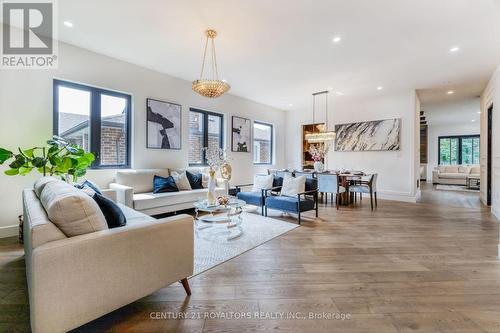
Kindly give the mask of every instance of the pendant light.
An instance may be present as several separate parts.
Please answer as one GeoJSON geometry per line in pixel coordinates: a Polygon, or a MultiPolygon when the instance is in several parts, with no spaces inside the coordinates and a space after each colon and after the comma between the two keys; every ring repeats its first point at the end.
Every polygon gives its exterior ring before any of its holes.
{"type": "Polygon", "coordinates": [[[192,89],[196,92],[202,96],[210,98],[216,98],[224,94],[230,89],[230,85],[223,80],[219,80],[217,62],[214,39],[217,35],[217,31],[210,29],[205,32],[206,36],[206,40],[204,53],[203,60],[201,68],[200,78],[192,82],[192,89]],[[205,66],[206,58],[207,54],[207,50],[209,46],[209,41],[210,39],[211,52],[210,52],[212,72],[212,78],[204,78],[205,66]]]}
{"type": "Polygon", "coordinates": [[[325,110],[326,114],[325,123],[324,127],[322,129],[318,129],[318,132],[314,132],[312,133],[306,134],[305,139],[310,143],[324,143],[335,139],[335,131],[328,131],[328,95],[329,91],[325,91],[317,92],[312,94],[313,98],[313,125],[315,122],[315,114],[316,96],[321,95],[325,95],[325,110]]]}

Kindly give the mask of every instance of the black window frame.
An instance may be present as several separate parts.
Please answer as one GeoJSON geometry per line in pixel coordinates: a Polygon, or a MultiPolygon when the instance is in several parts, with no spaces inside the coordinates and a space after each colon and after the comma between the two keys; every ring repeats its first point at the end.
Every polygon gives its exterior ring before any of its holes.
{"type": "MultiPolygon", "coordinates": [[[[274,128],[273,124],[268,123],[260,121],[254,121],[253,124],[257,124],[267,126],[271,128],[270,152],[270,162],[268,163],[256,163],[254,160],[253,163],[255,165],[274,165],[274,128]]],[[[255,141],[255,137],[254,133],[255,129],[253,125],[252,127],[252,143],[256,142],[255,141]]],[[[253,155],[252,158],[253,160],[253,155]]]]}
{"type": "Polygon", "coordinates": [[[131,162],[132,126],[131,124],[132,114],[132,99],[131,95],[106,89],[96,87],[84,84],[71,82],[57,79],[53,79],[53,135],[59,135],[59,87],[64,87],[90,92],[89,144],[90,150],[95,156],[95,160],[90,169],[114,169],[131,168],[131,162]],[[126,159],[125,164],[107,165],[100,165],[101,161],[100,157],[101,153],[101,95],[113,96],[126,99],[126,125],[125,129],[127,138],[126,143],[126,159]]]}
{"type": "MultiPolygon", "coordinates": [[[[449,164],[452,165],[463,165],[462,148],[462,140],[465,139],[473,139],[477,138],[480,143],[480,135],[478,134],[473,134],[469,135],[459,135],[443,136],[439,136],[438,139],[438,165],[441,165],[441,140],[444,139],[457,139],[458,141],[458,145],[457,149],[458,153],[457,164],[449,164]]],[[[474,151],[472,151],[472,161],[474,161],[474,151]]],[[[450,159],[451,157],[451,151],[450,153],[450,159]]],[[[479,155],[480,153],[480,148],[479,150],[479,155]]],[[[480,160],[480,155],[479,157],[479,162],[480,160]]],[[[450,144],[450,148],[451,150],[451,146],[450,144]]]]}
{"type": "MultiPolygon", "coordinates": [[[[200,109],[196,108],[190,108],[189,111],[191,113],[192,112],[198,113],[203,115],[203,147],[208,147],[208,137],[209,139],[208,130],[208,125],[209,119],[208,121],[209,116],[214,116],[220,118],[220,132],[219,136],[220,148],[223,149],[224,145],[223,138],[224,140],[224,114],[214,112],[200,109]]],[[[188,161],[189,166],[207,166],[206,153],[204,149],[202,152],[202,163],[192,163],[188,161]]],[[[189,158],[189,151],[188,153],[188,160],[189,158]]],[[[189,119],[190,115],[189,113],[189,119]]],[[[187,134],[190,135],[190,133],[187,134]]]]}

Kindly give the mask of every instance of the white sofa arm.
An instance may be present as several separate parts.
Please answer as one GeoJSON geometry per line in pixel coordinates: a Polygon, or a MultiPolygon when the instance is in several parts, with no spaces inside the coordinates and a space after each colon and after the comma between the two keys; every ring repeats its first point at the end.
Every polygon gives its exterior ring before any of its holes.
{"type": "Polygon", "coordinates": [[[433,184],[435,184],[439,183],[439,169],[434,169],[432,172],[432,180],[433,184]]]}
{"type": "Polygon", "coordinates": [[[108,186],[112,189],[116,191],[117,202],[125,205],[129,207],[133,208],[133,194],[134,192],[132,187],[127,186],[116,183],[112,183],[108,186]]]}
{"type": "Polygon", "coordinates": [[[117,202],[117,191],[113,189],[101,189],[102,195],[112,200],[112,201],[117,202]]]}
{"type": "Polygon", "coordinates": [[[217,178],[216,181],[216,186],[220,188],[224,188],[225,192],[225,195],[228,195],[229,191],[229,181],[226,179],[221,178],[217,178]]]}
{"type": "Polygon", "coordinates": [[[66,332],[143,297],[170,284],[193,274],[194,243],[193,236],[193,218],[188,215],[179,215],[155,221],[142,222],[128,226],[91,233],[47,243],[33,250],[32,255],[32,274],[28,277],[31,281],[30,298],[30,306],[33,332],[66,332]]]}

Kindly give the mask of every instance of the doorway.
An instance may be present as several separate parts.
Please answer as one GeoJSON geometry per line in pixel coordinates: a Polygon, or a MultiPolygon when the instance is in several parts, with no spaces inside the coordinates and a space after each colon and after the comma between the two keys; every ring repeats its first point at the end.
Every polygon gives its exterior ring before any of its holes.
{"type": "Polygon", "coordinates": [[[487,205],[491,207],[492,195],[492,139],[493,141],[492,131],[493,121],[492,123],[493,111],[493,104],[488,108],[487,115],[487,205]]]}

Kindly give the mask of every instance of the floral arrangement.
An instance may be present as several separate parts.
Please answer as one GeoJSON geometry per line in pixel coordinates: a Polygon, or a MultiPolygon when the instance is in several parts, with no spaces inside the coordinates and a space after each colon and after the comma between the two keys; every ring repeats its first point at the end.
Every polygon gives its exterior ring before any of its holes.
{"type": "Polygon", "coordinates": [[[226,149],[224,149],[217,147],[204,147],[203,150],[205,153],[208,166],[213,170],[217,170],[221,168],[226,164],[228,163],[228,160],[226,156],[226,149]]]}
{"type": "Polygon", "coordinates": [[[317,145],[311,144],[308,151],[312,158],[315,162],[321,162],[325,157],[328,151],[329,147],[325,144],[321,145],[317,145]]]}

